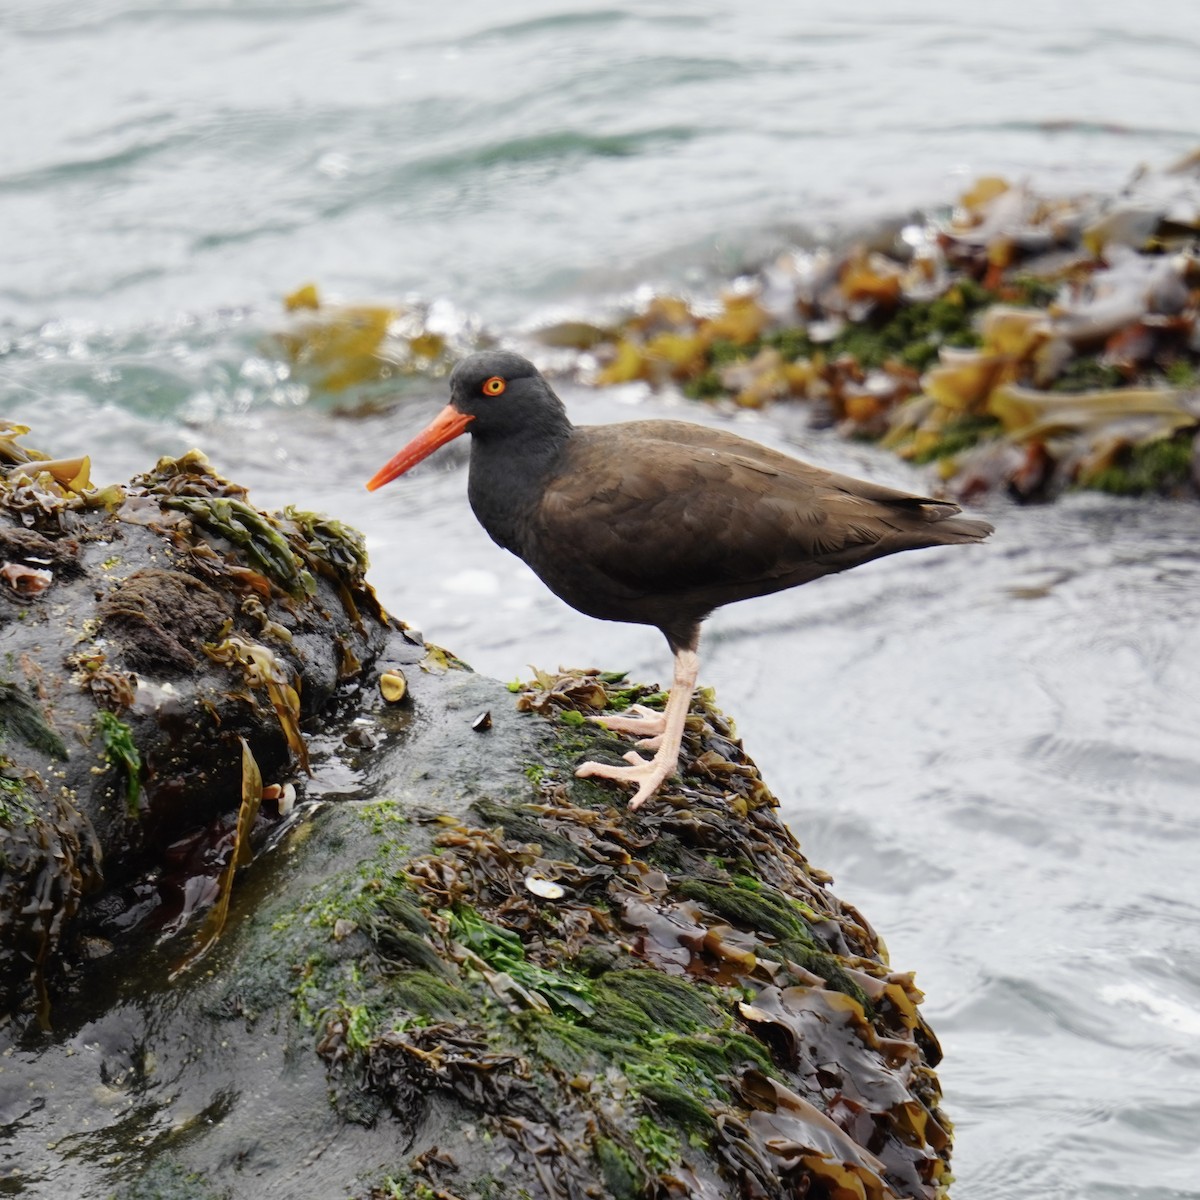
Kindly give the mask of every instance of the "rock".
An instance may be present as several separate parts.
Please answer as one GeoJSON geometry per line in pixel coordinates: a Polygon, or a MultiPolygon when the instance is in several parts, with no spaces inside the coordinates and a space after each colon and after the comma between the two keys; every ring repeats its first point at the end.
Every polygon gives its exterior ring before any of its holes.
{"type": "Polygon", "coordinates": [[[635,814],[611,786],[574,777],[575,764],[627,748],[585,716],[633,702],[659,704],[655,690],[591,671],[537,678],[514,695],[382,615],[368,591],[354,535],[315,518],[258,514],[239,490],[192,456],[160,466],[104,503],[70,496],[7,543],[10,563],[53,576],[29,596],[8,598],[9,663],[21,664],[0,693],[10,780],[27,781],[2,825],[8,1047],[0,1059],[0,1120],[8,1137],[2,1188],[32,1197],[523,1197],[941,1197],[948,1181],[949,1127],[939,1108],[937,1041],[921,1017],[911,976],[893,971],[873,931],[805,859],[727,721],[702,692],[689,715],[680,780],[635,814]],[[380,676],[402,676],[404,693],[385,698],[380,676]]]}
{"type": "Polygon", "coordinates": [[[359,535],[308,514],[267,517],[245,503],[245,490],[218,477],[198,453],[166,461],[125,488],[75,492],[57,482],[36,460],[13,468],[0,491],[0,629],[4,653],[0,700],[0,1009],[48,1023],[53,996],[70,989],[81,905],[102,890],[107,900],[90,914],[95,933],[121,926],[118,899],[124,886],[154,867],[165,905],[171,885],[166,857],[171,844],[238,807],[242,781],[242,738],[269,779],[287,780],[305,756],[298,724],[327,710],[340,688],[354,684],[362,662],[377,654],[388,631],[363,576],[365,560],[359,535]]]}

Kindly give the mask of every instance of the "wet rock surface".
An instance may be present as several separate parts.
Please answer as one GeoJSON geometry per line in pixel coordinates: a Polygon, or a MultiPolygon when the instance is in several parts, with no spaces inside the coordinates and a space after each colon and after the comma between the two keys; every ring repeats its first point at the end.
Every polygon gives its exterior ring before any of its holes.
{"type": "Polygon", "coordinates": [[[130,926],[192,901],[171,892],[196,886],[197,870],[172,873],[173,846],[188,836],[212,852],[221,835],[213,824],[239,803],[243,738],[268,781],[291,779],[305,756],[298,724],[328,711],[341,689],[353,689],[361,663],[377,654],[388,631],[361,573],[365,560],[355,534],[299,513],[269,518],[246,505],[243,489],[220,478],[199,454],[164,462],[126,487],[92,490],[75,479],[64,484],[36,458],[14,465],[0,487],[2,677],[0,681],[0,797],[0,1004],[15,1017],[48,1025],[53,999],[72,990],[77,962],[101,953],[130,926]],[[141,880],[135,894],[122,898],[122,889],[141,880]]]}
{"type": "Polygon", "coordinates": [[[9,561],[52,576],[19,610],[45,616],[5,623],[13,664],[43,654],[6,682],[6,778],[28,781],[29,809],[4,808],[6,1047],[0,1061],[1,1189],[15,1195],[243,1197],[939,1197],[948,1185],[949,1126],[939,1107],[937,1040],[923,1022],[912,977],[892,970],[877,935],[805,859],[728,721],[701,691],[689,717],[679,777],[637,814],[614,786],[574,778],[577,763],[629,749],[587,717],[663,698],[656,690],[592,672],[539,676],[520,688],[488,681],[378,612],[351,534],[299,513],[267,518],[199,459],[167,463],[108,498],[30,481],[62,502],[31,542],[14,521],[9,561]]]}

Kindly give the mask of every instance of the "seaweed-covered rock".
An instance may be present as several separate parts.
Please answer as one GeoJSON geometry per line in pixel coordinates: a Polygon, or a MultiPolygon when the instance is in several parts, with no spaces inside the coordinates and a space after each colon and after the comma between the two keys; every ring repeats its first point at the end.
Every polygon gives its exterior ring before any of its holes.
{"type": "Polygon", "coordinates": [[[32,1197],[323,1197],[501,1200],[660,1197],[938,1199],[946,1194],[950,1137],[933,1071],[940,1054],[910,975],[893,971],[872,929],[807,862],[727,721],[702,691],[689,714],[679,776],[635,814],[618,788],[574,776],[580,760],[620,756],[626,746],[586,718],[633,703],[662,704],[662,693],[588,670],[506,689],[383,617],[369,592],[357,537],[320,517],[263,514],[193,454],[118,488],[90,491],[82,468],[23,463],[5,480],[0,518],[9,678],[0,681],[6,760],[0,779],[0,910],[9,1041],[0,1060],[0,1123],[7,1134],[0,1189],[32,1197]]]}
{"type": "MultiPolygon", "coordinates": [[[[152,869],[158,876],[137,893],[137,921],[190,901],[177,893],[187,879],[195,900],[211,888],[196,885],[204,870],[171,871],[170,846],[194,832],[211,853],[222,833],[214,823],[240,805],[243,738],[269,781],[285,782],[307,763],[301,725],[323,713],[381,647],[387,627],[363,577],[366,561],[358,534],[307,513],[262,514],[247,503],[245,490],[219,477],[198,452],[162,463],[126,487],[91,490],[80,463],[63,470],[9,444],[14,463],[0,482],[0,635],[4,652],[0,686],[0,1011],[35,1011],[43,1026],[49,1021],[52,996],[68,983],[78,955],[104,954],[117,934],[135,922],[120,889],[152,869]],[[81,922],[81,905],[104,888],[105,900],[81,922]]],[[[207,882],[214,887],[220,854],[212,853],[207,882]]]]}

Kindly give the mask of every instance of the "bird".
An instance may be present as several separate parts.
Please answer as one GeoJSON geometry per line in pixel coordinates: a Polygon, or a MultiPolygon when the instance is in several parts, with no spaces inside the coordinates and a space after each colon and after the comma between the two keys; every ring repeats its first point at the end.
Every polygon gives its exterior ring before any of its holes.
{"type": "Polygon", "coordinates": [[[636,705],[621,715],[599,715],[592,719],[610,731],[640,737],[622,765],[585,761],[575,775],[611,780],[636,789],[628,807],[638,809],[676,772],[686,717],[699,675],[699,643],[702,621],[723,605],[795,587],[900,551],[981,541],[993,531],[986,521],[961,517],[959,505],[824,470],[735,434],[677,420],[642,420],[599,426],[573,425],[562,402],[532,362],[511,350],[493,349],[470,354],[457,364],[449,377],[450,403],[366,483],[371,492],[390,482],[457,436],[471,434],[467,497],[475,516],[494,542],[523,560],[555,595],[589,617],[654,626],[665,636],[673,657],[673,680],[663,712],[636,705]]]}

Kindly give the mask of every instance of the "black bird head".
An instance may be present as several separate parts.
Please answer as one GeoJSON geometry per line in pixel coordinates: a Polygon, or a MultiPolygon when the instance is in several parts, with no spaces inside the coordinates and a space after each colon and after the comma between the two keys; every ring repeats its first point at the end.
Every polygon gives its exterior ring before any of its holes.
{"type": "Polygon", "coordinates": [[[533,441],[571,428],[562,403],[531,362],[516,353],[500,350],[477,352],[457,364],[450,377],[450,402],[426,428],[397,454],[366,484],[371,491],[398,477],[442,445],[468,431],[482,442],[515,435],[533,441]]]}

